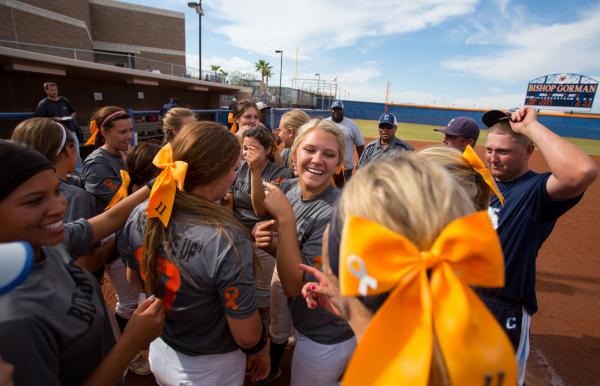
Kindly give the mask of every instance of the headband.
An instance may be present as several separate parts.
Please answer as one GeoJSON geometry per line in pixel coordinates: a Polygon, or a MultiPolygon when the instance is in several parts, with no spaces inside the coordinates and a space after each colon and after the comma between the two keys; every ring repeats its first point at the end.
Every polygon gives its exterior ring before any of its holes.
{"type": "Polygon", "coordinates": [[[121,181],[122,181],[121,185],[104,210],[108,210],[109,209],[128,196],[128,189],[130,182],[130,177],[129,173],[125,170],[120,170],[121,181]]]}
{"type": "MultiPolygon", "coordinates": [[[[96,141],[99,130],[98,124],[96,120],[92,120],[89,127],[91,135],[88,139],[84,145],[96,145],[96,141]]],[[[105,129],[105,124],[115,117],[122,114],[128,114],[123,110],[118,110],[108,115],[105,119],[104,119],[100,125],[100,129],[105,129]]]]}
{"type": "Polygon", "coordinates": [[[489,170],[485,166],[477,154],[470,145],[467,145],[463,153],[463,158],[484,180],[497,197],[503,206],[505,200],[489,170]]]}
{"type": "Polygon", "coordinates": [[[61,128],[62,132],[62,137],[61,142],[56,152],[57,157],[63,149],[64,145],[65,147],[66,139],[66,130],[63,125],[57,122],[54,122],[61,128]]]}
{"type": "Polygon", "coordinates": [[[156,155],[152,163],[163,171],[158,176],[152,187],[147,208],[147,218],[158,218],[166,229],[172,213],[175,196],[177,189],[183,191],[186,173],[188,164],[183,161],[177,161],[173,162],[173,157],[171,144],[167,142],[156,155]]]}
{"type": "Polygon", "coordinates": [[[502,376],[506,385],[516,384],[516,365],[512,346],[505,333],[470,286],[499,287],[504,286],[504,271],[502,250],[497,236],[485,211],[480,211],[452,221],[443,229],[429,250],[421,250],[405,237],[377,223],[358,217],[349,217],[344,225],[340,255],[340,288],[343,296],[366,296],[390,292],[389,296],[374,316],[351,358],[342,383],[346,386],[395,384],[424,386],[428,384],[433,351],[434,339],[444,361],[451,385],[481,385],[489,377],[502,376]]]}
{"type": "MultiPolygon", "coordinates": [[[[46,170],[53,170],[53,166],[48,159],[34,149],[14,144],[7,141],[2,141],[18,147],[14,151],[3,154],[0,158],[0,200],[4,199],[20,186],[23,183],[31,177],[46,170]]],[[[1,141],[0,145],[4,145],[1,141]]]]}

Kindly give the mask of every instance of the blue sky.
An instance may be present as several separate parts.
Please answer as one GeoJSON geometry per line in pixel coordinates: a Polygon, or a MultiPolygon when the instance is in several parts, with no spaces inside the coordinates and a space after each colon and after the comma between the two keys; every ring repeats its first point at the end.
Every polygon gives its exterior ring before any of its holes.
{"type": "MultiPolygon", "coordinates": [[[[228,72],[241,71],[259,75],[254,69],[254,63],[260,59],[268,60],[273,66],[272,86],[279,83],[279,56],[274,50],[283,49],[283,86],[290,86],[293,77],[315,79],[318,72],[323,84],[337,78],[340,95],[355,100],[384,102],[387,81],[391,82],[390,102],[441,105],[463,107],[515,107],[523,103],[528,81],[543,75],[563,72],[580,73],[600,81],[600,1],[593,1],[427,0],[414,1],[392,0],[204,0],[202,4],[206,15],[202,19],[202,55],[203,69],[209,69],[211,64],[219,65],[228,72]],[[297,47],[299,52],[295,74],[297,47]]],[[[185,13],[187,66],[198,67],[198,15],[182,0],[127,0],[131,2],[185,13]]],[[[600,94],[594,102],[593,111],[600,112],[600,94]]]]}

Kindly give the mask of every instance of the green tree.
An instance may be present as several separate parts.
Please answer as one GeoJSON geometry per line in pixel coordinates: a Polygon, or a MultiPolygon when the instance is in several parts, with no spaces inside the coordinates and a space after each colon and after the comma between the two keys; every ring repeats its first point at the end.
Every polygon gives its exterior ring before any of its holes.
{"type": "Polygon", "coordinates": [[[271,74],[272,67],[269,63],[262,59],[255,63],[256,72],[257,70],[261,75],[260,91],[262,95],[263,94],[265,93],[265,78],[269,79],[268,78],[271,74]]]}
{"type": "Polygon", "coordinates": [[[218,65],[211,65],[211,72],[212,70],[215,76],[216,79],[217,77],[217,71],[218,71],[222,68],[218,65]]]}

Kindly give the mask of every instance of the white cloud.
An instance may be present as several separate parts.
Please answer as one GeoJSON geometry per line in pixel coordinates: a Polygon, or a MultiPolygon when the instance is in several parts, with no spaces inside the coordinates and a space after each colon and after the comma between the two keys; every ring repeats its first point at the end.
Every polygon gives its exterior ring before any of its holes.
{"type": "Polygon", "coordinates": [[[360,39],[417,31],[441,23],[449,18],[470,13],[474,10],[477,0],[455,0],[451,1],[431,0],[424,0],[417,2],[399,2],[395,0],[344,0],[324,1],[316,0],[294,1],[267,0],[261,1],[231,0],[205,0],[206,12],[219,21],[214,24],[219,32],[223,33],[229,38],[232,45],[263,55],[275,56],[273,49],[282,49],[286,52],[295,52],[296,47],[300,45],[303,55],[312,55],[323,50],[354,45],[360,39]]]}
{"type": "MultiPolygon", "coordinates": [[[[208,57],[202,57],[202,62],[203,71],[209,70],[211,65],[217,65],[230,74],[236,71],[252,74],[256,76],[258,74],[255,70],[255,65],[251,62],[236,56],[229,58],[216,56],[208,57]]],[[[198,54],[186,54],[186,60],[187,66],[197,69],[198,65],[198,54]]]]}
{"type": "Polygon", "coordinates": [[[600,42],[597,38],[600,34],[600,7],[596,7],[589,10],[578,20],[571,23],[558,23],[550,25],[521,24],[518,28],[509,28],[497,39],[502,43],[502,47],[495,53],[485,56],[455,58],[443,61],[442,65],[449,69],[493,80],[499,80],[510,83],[528,81],[538,76],[550,73],[569,72],[585,73],[589,71],[597,71],[600,60],[600,42]]]}

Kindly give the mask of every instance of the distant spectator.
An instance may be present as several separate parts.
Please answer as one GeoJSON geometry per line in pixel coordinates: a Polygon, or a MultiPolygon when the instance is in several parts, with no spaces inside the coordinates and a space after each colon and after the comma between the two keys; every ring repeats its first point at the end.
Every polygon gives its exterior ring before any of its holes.
{"type": "Polygon", "coordinates": [[[233,97],[232,101],[229,106],[229,109],[232,111],[228,113],[227,123],[228,121],[228,128],[231,130],[234,123],[235,123],[234,116],[234,112],[236,111],[237,105],[238,102],[236,97],[233,97]]]}
{"type": "Polygon", "coordinates": [[[160,112],[160,116],[163,117],[165,117],[164,116],[168,110],[172,109],[170,108],[178,107],[180,104],[179,100],[177,98],[171,97],[168,103],[165,104],[161,107],[160,112]]]}
{"type": "Polygon", "coordinates": [[[361,168],[370,162],[381,157],[390,156],[400,151],[412,151],[414,147],[395,136],[397,128],[397,120],[394,114],[390,113],[385,113],[379,117],[379,140],[374,141],[367,145],[359,160],[358,168],[361,168]]]}
{"type": "Polygon", "coordinates": [[[344,117],[344,106],[342,100],[335,100],[331,105],[331,117],[326,119],[336,123],[343,131],[345,139],[345,145],[343,171],[343,178],[336,177],[334,179],[337,187],[341,187],[351,178],[354,165],[354,148],[355,146],[359,158],[360,158],[364,149],[364,139],[357,125],[353,121],[348,118],[344,117]]]}
{"type": "Polygon", "coordinates": [[[61,123],[68,129],[75,140],[75,147],[77,151],[77,160],[76,171],[80,174],[82,167],[82,163],[80,155],[80,144],[83,140],[83,134],[80,128],[78,127],[75,119],[76,111],[67,98],[59,96],[59,91],[57,85],[52,82],[46,82],[42,85],[47,96],[38,103],[33,115],[37,117],[47,117],[61,123]]]}
{"type": "Polygon", "coordinates": [[[272,130],[270,126],[267,122],[267,114],[272,108],[265,103],[261,101],[260,101],[256,103],[256,104],[259,114],[259,121],[271,132],[272,130]]]}
{"type": "Polygon", "coordinates": [[[476,121],[468,117],[461,116],[451,119],[445,128],[435,128],[434,130],[445,134],[443,141],[443,143],[447,146],[453,147],[462,152],[464,151],[467,145],[471,145],[474,149],[480,133],[479,127],[476,121]]]}

